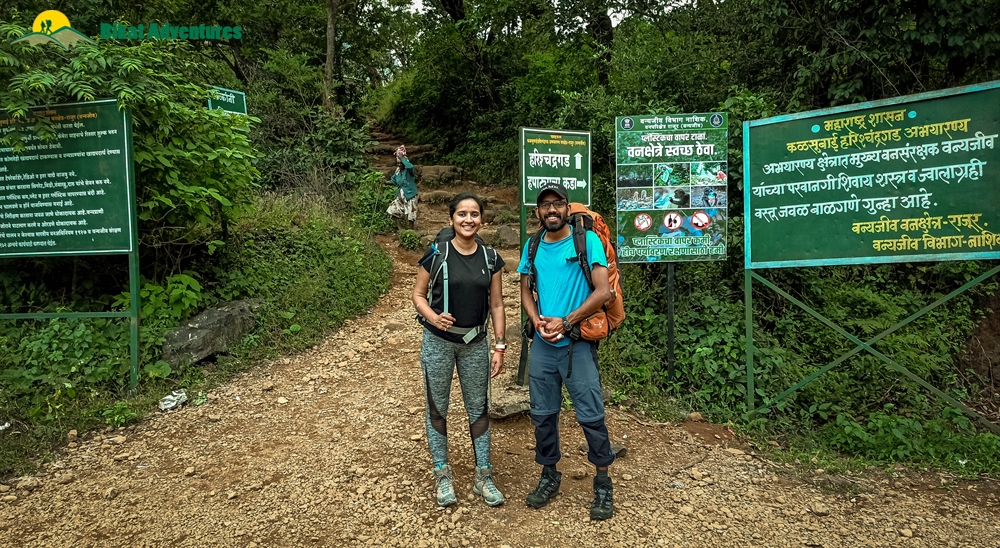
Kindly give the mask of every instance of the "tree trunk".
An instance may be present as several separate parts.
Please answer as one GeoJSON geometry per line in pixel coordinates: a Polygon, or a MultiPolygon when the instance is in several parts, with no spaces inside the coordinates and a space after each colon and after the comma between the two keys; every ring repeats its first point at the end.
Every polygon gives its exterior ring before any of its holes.
{"type": "Polygon", "coordinates": [[[333,92],[333,84],[337,41],[336,36],[338,15],[339,17],[340,0],[327,0],[327,47],[325,68],[324,89],[324,105],[330,113],[334,111],[333,92]]]}
{"type": "Polygon", "coordinates": [[[606,3],[600,1],[597,6],[589,15],[588,30],[594,40],[601,49],[597,59],[598,84],[603,87],[607,87],[609,83],[609,77],[611,66],[611,57],[614,39],[614,32],[612,20],[608,14],[608,7],[606,3]]]}

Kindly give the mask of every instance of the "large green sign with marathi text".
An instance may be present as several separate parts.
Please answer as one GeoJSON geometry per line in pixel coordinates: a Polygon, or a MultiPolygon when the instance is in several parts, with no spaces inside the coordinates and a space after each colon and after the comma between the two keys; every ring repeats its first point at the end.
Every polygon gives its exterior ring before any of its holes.
{"type": "Polygon", "coordinates": [[[725,259],[728,197],[728,122],[726,113],[624,116],[616,117],[616,197],[618,258],[620,262],[669,262],[725,259]]]}
{"type": "Polygon", "coordinates": [[[535,206],[539,189],[546,184],[553,182],[561,183],[567,190],[571,201],[590,205],[591,175],[591,136],[589,132],[521,128],[520,150],[521,149],[522,204],[526,206],[535,206]]]}
{"type": "Polygon", "coordinates": [[[26,118],[15,120],[5,111],[0,111],[0,135],[5,136],[18,132],[26,137],[26,145],[21,152],[0,144],[0,257],[32,255],[67,255],[105,253],[128,253],[134,250],[134,187],[131,148],[130,125],[125,112],[119,110],[114,99],[93,102],[61,105],[31,112],[26,118]],[[48,120],[48,128],[55,133],[55,140],[43,140],[35,130],[40,119],[48,120]]]}
{"type": "Polygon", "coordinates": [[[894,262],[1000,258],[1000,236],[991,231],[1000,227],[1000,151],[994,142],[1000,134],[1000,81],[984,84],[744,123],[746,267],[755,268],[894,262]]]}

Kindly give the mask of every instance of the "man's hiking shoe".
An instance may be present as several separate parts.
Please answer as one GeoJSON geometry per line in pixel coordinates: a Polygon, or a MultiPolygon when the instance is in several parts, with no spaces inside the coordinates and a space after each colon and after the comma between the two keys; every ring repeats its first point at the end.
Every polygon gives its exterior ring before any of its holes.
{"type": "Polygon", "coordinates": [[[561,481],[562,473],[556,471],[553,476],[543,473],[537,486],[532,492],[527,495],[526,500],[527,505],[537,509],[545,506],[554,497],[558,494],[561,481]]]}
{"type": "MultiPolygon", "coordinates": [[[[613,443],[611,445],[611,451],[615,454],[616,458],[624,458],[627,454],[627,447],[621,444],[613,443]]],[[[579,448],[581,452],[585,453],[589,452],[589,443],[585,440],[580,444],[579,448]]]]}
{"type": "Polygon", "coordinates": [[[438,505],[443,507],[458,503],[454,488],[454,479],[450,465],[445,465],[441,468],[436,468],[433,472],[436,483],[436,492],[438,505]]]}
{"type": "Polygon", "coordinates": [[[473,489],[473,493],[478,496],[482,496],[486,504],[491,507],[498,506],[504,503],[505,499],[501,492],[496,487],[492,477],[493,468],[491,467],[476,467],[473,489]]]}
{"type": "Polygon", "coordinates": [[[590,510],[590,517],[593,521],[610,519],[614,515],[613,494],[613,486],[610,477],[595,477],[594,482],[594,489],[595,497],[590,510]]]}

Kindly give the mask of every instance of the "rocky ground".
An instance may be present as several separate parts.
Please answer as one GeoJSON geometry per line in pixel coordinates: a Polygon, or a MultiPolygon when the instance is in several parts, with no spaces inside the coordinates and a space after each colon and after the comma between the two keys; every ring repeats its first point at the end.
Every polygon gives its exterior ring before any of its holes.
{"type": "MultiPolygon", "coordinates": [[[[628,445],[628,454],[612,466],[618,515],[608,522],[589,522],[592,470],[579,446],[584,438],[570,411],[562,416],[564,478],[560,495],[543,510],[530,509],[522,502],[537,480],[531,421],[520,413],[494,422],[493,455],[497,482],[509,502],[493,509],[471,495],[473,458],[456,381],[452,397],[451,457],[460,493],[458,506],[445,510],[436,507],[423,423],[423,394],[419,365],[420,331],[409,300],[417,255],[399,248],[393,237],[380,242],[395,259],[394,286],[370,313],[344,325],[312,349],[243,374],[210,395],[205,403],[158,414],[138,425],[70,439],[64,449],[36,475],[0,484],[0,546],[159,546],[184,547],[356,546],[479,547],[632,546],[717,547],[998,546],[997,491],[995,482],[958,482],[946,476],[874,471],[861,475],[839,476],[767,461],[722,426],[693,421],[676,424],[655,423],[619,408],[608,408],[609,427],[614,438],[628,445]]],[[[493,386],[494,400],[523,401],[524,391],[512,384],[518,348],[509,349],[506,370],[493,386]]],[[[509,325],[517,327],[516,249],[506,249],[509,272],[504,275],[509,325]]],[[[419,229],[433,233],[445,215],[438,205],[424,210],[419,229]]],[[[516,204],[509,194],[498,201],[516,204]]]]}

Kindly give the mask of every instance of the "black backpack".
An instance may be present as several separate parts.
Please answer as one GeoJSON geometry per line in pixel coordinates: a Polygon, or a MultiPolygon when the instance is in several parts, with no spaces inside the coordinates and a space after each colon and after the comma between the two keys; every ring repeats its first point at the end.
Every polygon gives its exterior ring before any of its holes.
{"type": "MultiPolygon", "coordinates": [[[[437,235],[425,254],[418,262],[419,267],[429,262],[430,279],[428,284],[427,297],[430,302],[435,284],[441,282],[443,308],[442,313],[449,313],[450,307],[448,286],[448,277],[447,258],[451,248],[450,242],[455,236],[454,228],[449,226],[442,229],[437,235]]],[[[468,328],[451,327],[447,332],[463,335],[466,344],[482,333],[487,331],[489,316],[489,295],[487,292],[482,323],[478,327],[468,328]]],[[[475,240],[482,250],[488,273],[492,274],[497,262],[497,251],[486,244],[477,234],[475,240]]],[[[424,325],[431,325],[427,319],[419,314],[415,318],[424,325]]]]}

